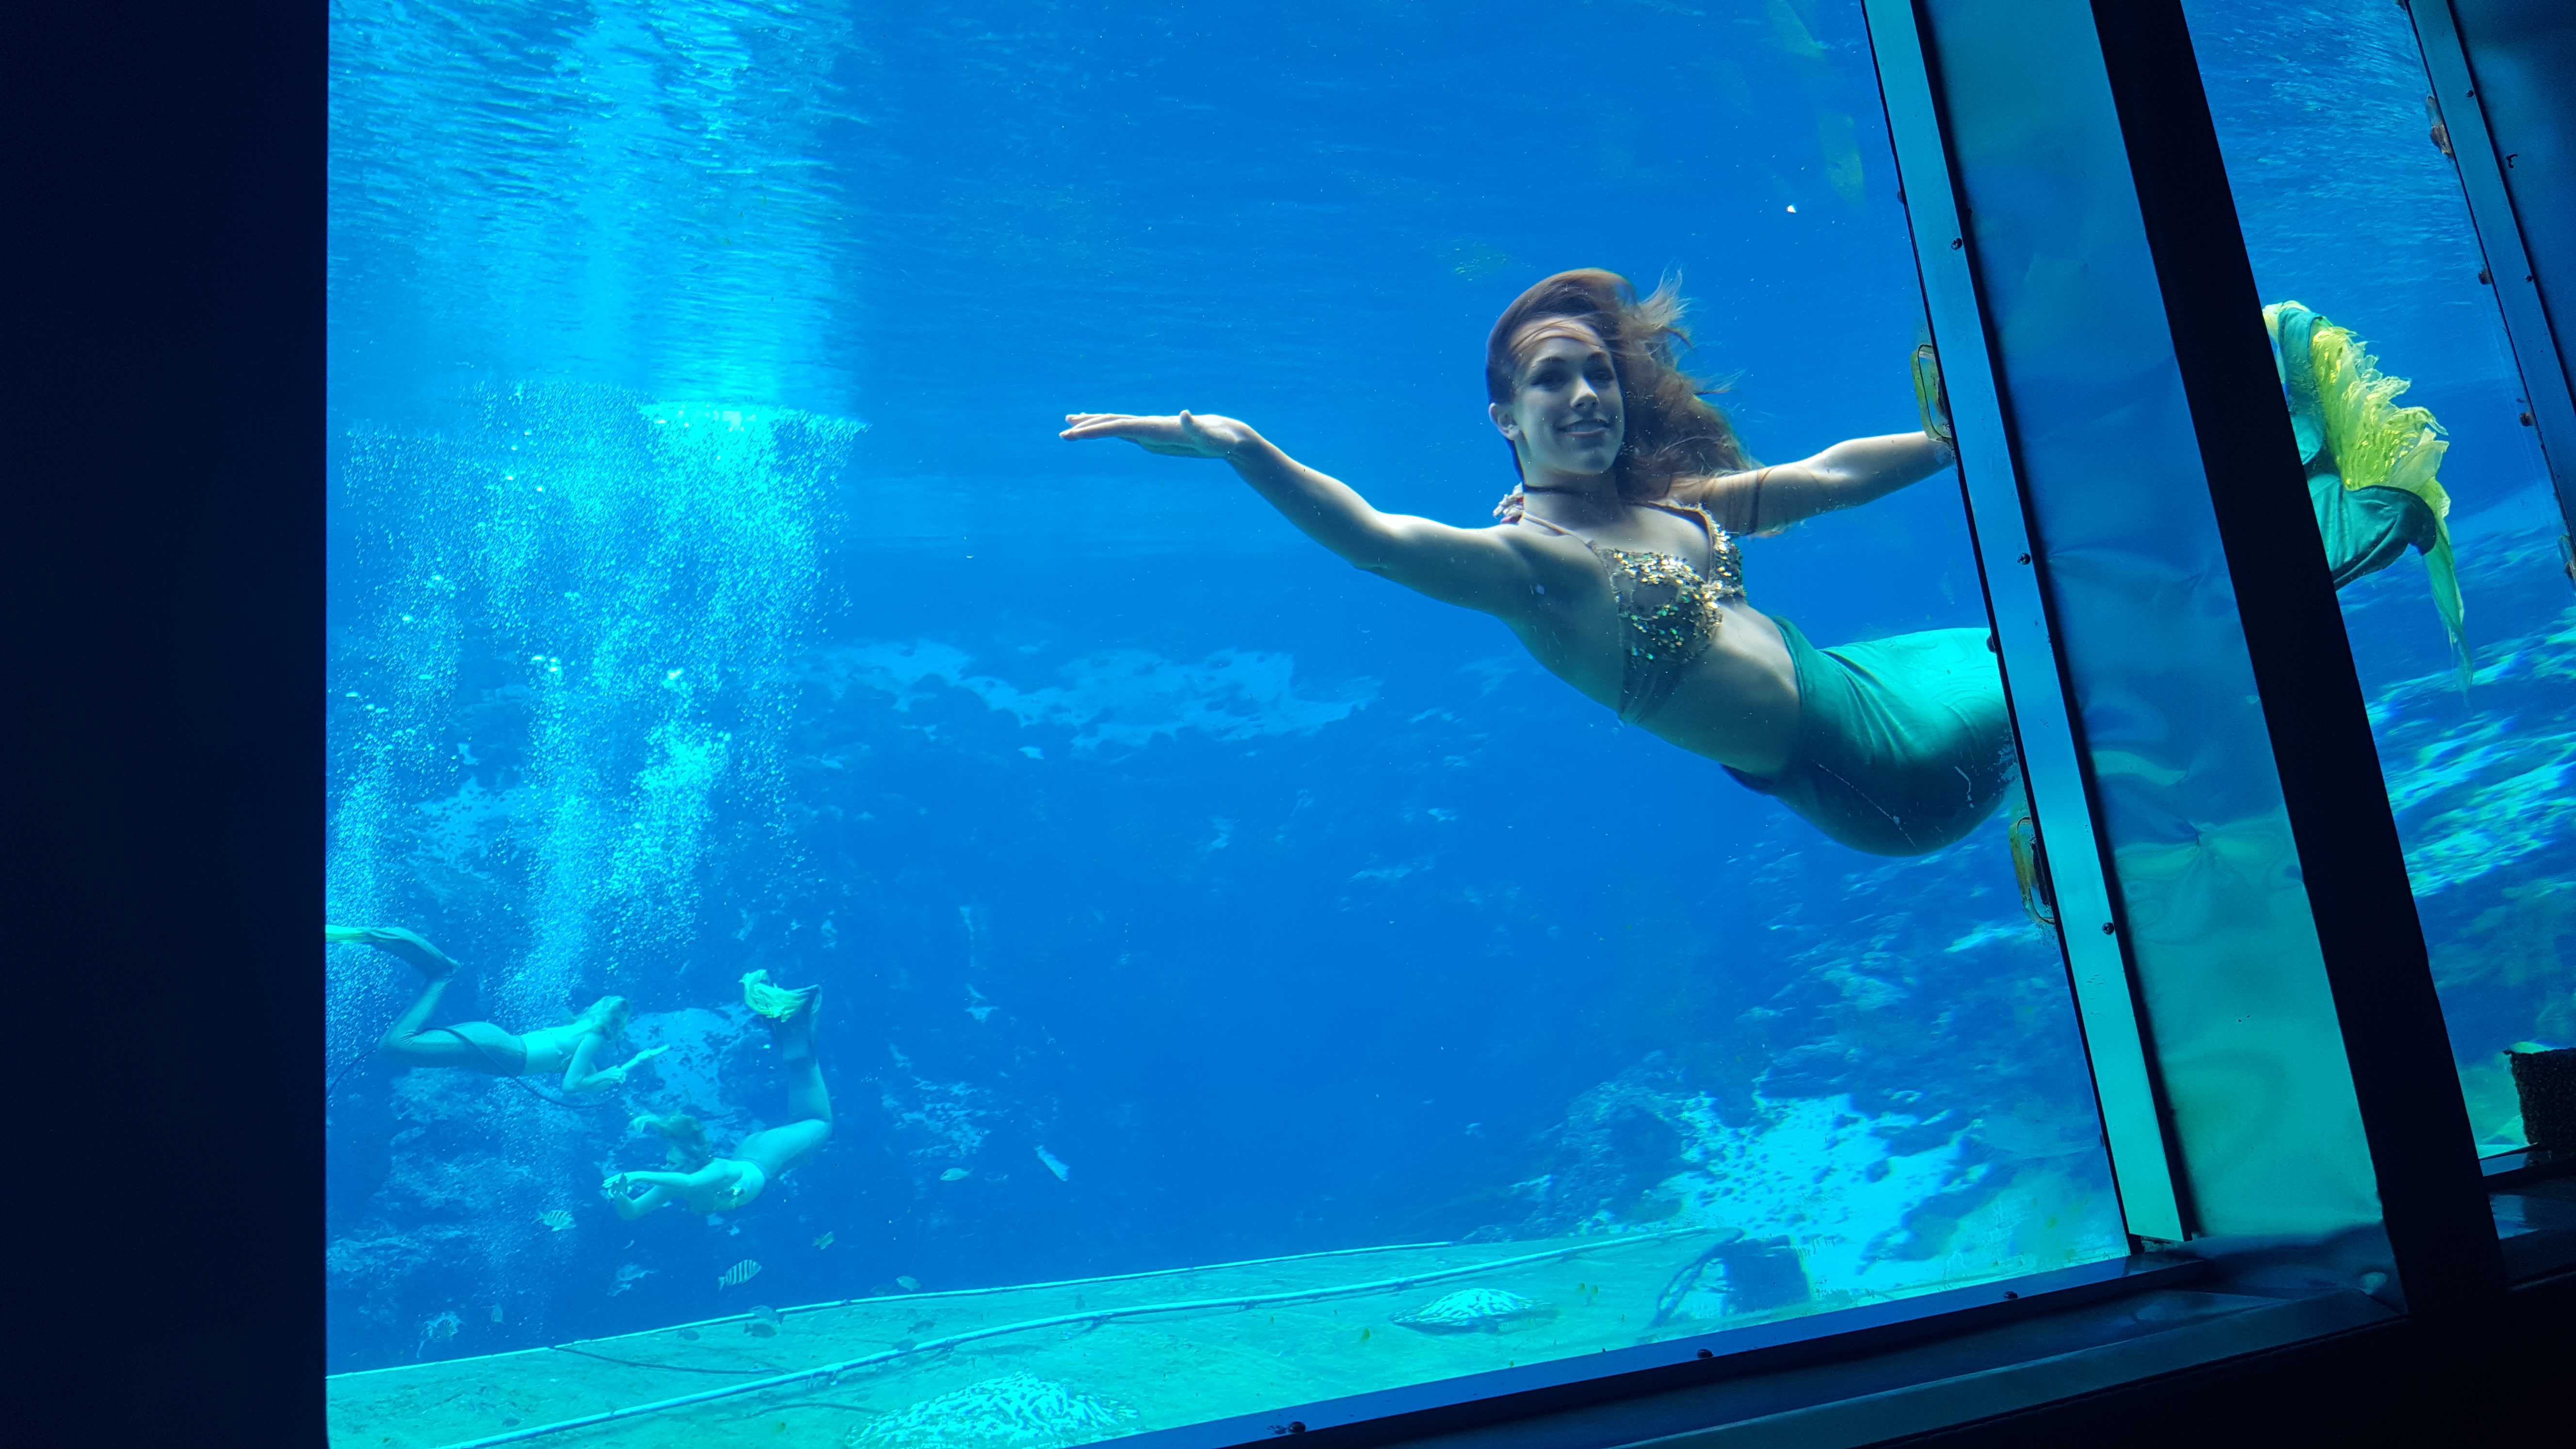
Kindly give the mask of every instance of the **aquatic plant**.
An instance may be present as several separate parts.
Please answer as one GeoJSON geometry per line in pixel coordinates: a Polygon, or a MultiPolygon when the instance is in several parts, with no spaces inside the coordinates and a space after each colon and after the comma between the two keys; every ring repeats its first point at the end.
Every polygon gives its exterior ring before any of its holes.
{"type": "Polygon", "coordinates": [[[1057,1449],[1136,1432],[1129,1425],[1138,1411],[1075,1391],[1072,1387],[1023,1372],[982,1381],[922,1402],[870,1424],[849,1439],[853,1449],[1057,1449]]]}

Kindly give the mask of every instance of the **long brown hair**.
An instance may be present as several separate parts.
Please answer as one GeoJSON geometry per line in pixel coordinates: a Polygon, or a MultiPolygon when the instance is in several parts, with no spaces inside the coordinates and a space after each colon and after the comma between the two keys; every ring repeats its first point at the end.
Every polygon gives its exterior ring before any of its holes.
{"type": "Polygon", "coordinates": [[[1689,346],[1677,280],[1667,276],[1652,293],[1640,300],[1626,278],[1598,268],[1558,272],[1531,287],[1504,310],[1489,336],[1485,374],[1491,401],[1509,407],[1522,361],[1515,343],[1532,322],[1560,317],[1581,323],[1599,337],[1613,364],[1623,397],[1626,434],[1614,467],[1615,484],[1625,501],[1653,501],[1667,496],[1676,480],[1742,471],[1753,466],[1728,419],[1707,397],[1723,388],[1691,377],[1676,363],[1676,348],[1689,346]]]}
{"type": "Polygon", "coordinates": [[[623,997],[611,995],[600,999],[573,1016],[567,1024],[586,1032],[598,1032],[610,1038],[621,1034],[628,1023],[630,1014],[627,1002],[623,997]]]}
{"type": "Polygon", "coordinates": [[[677,1113],[664,1116],[645,1115],[635,1118],[633,1125],[647,1128],[663,1139],[670,1165],[684,1171],[693,1171],[712,1162],[714,1155],[703,1125],[695,1116],[685,1113],[677,1113]]]}

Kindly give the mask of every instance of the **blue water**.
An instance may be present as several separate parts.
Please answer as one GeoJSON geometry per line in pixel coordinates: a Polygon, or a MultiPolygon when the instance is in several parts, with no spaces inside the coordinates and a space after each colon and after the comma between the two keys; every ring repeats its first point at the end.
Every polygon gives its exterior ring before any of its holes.
{"type": "MultiPolygon", "coordinates": [[[[532,1028],[608,991],[633,1002],[635,1043],[675,1048],[603,1107],[568,1108],[514,1083],[366,1059],[417,977],[362,947],[329,953],[330,1287],[334,1369],[476,1354],[710,1316],[724,1267],[755,1258],[771,1303],[1078,1276],[1380,1243],[1721,1224],[1794,1246],[1816,1306],[2125,1252],[2057,949],[2021,912],[2000,826],[1914,862],[1860,856],[1544,676],[1501,628],[1349,569],[1307,542],[1218,467],[1054,439],[1067,410],[1196,408],[1238,416],[1387,508],[1478,524],[1511,477],[1481,409],[1484,330],[1529,281],[1572,265],[1684,277],[1706,372],[1763,459],[1914,425],[1906,368],[1920,309],[1857,9],[1817,3],[1484,5],[1470,27],[1445,6],[407,5],[348,0],[334,11],[330,918],[414,926],[467,964],[447,1014],[532,1028]],[[750,970],[826,988],[820,1047],[838,1118],[833,1145],[740,1213],[614,1221],[596,1191],[605,1171],[659,1165],[630,1115],[693,1108],[723,1141],[781,1112],[780,1074],[735,985],[750,970]]],[[[1948,476],[1746,548],[1753,600],[1825,643],[1984,620],[1954,483],[1948,476]]],[[[2454,490],[2508,545],[2462,550],[2474,632],[2567,670],[2540,594],[2495,572],[2537,538],[2523,475],[2420,366],[2457,442],[2454,490]]],[[[2444,667],[2391,572],[2383,707],[2444,667]]],[[[2372,317],[2324,292],[2301,298],[2395,351],[2441,343],[2457,309],[2372,317]]],[[[2465,872],[2460,909],[2541,874],[2465,872]]],[[[2494,780],[2438,774],[2427,797],[2474,805],[2494,780]]]]}

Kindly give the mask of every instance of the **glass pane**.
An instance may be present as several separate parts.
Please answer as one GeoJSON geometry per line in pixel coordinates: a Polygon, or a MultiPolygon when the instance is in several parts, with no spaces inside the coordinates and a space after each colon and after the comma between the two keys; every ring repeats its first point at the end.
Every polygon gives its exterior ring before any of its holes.
{"type": "Polygon", "coordinates": [[[2310,360],[2376,356],[2375,371],[2409,383],[2372,424],[2357,407],[2329,417],[2314,476],[2351,457],[2340,478],[2361,492],[2324,486],[2334,509],[2328,553],[2353,574],[2340,595],[2472,1119],[2483,1152],[2525,1145],[2507,1051],[2576,1043],[2576,795],[2567,782],[2576,751],[2576,639],[2557,551],[2560,522],[2454,168],[2435,133],[2423,63],[2405,11],[2395,5],[2225,5],[2192,0],[2186,6],[2258,283],[2267,304],[2298,302],[2335,331],[2308,324],[2310,360]],[[2394,411],[2422,407],[2439,430],[2435,500],[2446,507],[2466,653],[2452,645],[2423,543],[2441,549],[2428,506],[2401,493],[2424,424],[2394,411]]]}
{"type": "MultiPolygon", "coordinates": [[[[350,0],[335,10],[330,921],[332,1415],[346,1441],[446,1444],[723,1390],[555,1442],[1068,1443],[1576,1355],[2117,1256],[2126,1250],[2056,943],[2026,915],[2007,838],[2015,806],[1978,583],[1952,473],[1928,464],[1908,367],[1920,307],[1857,6],[1796,1],[1674,7],[1553,7],[1238,7],[633,4],[419,8],[350,0]],[[1783,466],[1761,514],[1744,477],[1706,496],[1743,530],[1750,602],[1716,598],[1708,529],[1672,509],[1583,517],[1543,488],[1526,505],[1594,542],[1491,519],[1514,477],[1479,378],[1496,315],[1543,275],[1588,264],[1684,278],[1702,371],[1754,456],[1788,466],[1846,438],[1887,437],[1850,477],[1923,482],[1766,536],[1839,475],[1783,466]],[[1439,519],[1559,592],[1571,688],[1493,621],[1344,565],[1218,464],[1056,437],[1068,410],[1191,407],[1238,419],[1389,511],[1439,519]],[[1970,724],[1853,765],[1865,711],[1947,702],[1970,724]],[[1618,714],[1632,636],[1683,650],[1662,711],[1618,714]],[[1887,807],[1926,772],[1977,777],[1957,801],[1887,807]],[[1835,763],[1862,778],[1837,818],[1818,783],[1835,763]],[[1845,655],[1791,654],[1779,618],[1845,655]],[[1719,760],[1789,783],[1746,790],[1719,760]]],[[[1601,401],[1579,336],[1543,414],[1579,455],[1601,401]]]]}

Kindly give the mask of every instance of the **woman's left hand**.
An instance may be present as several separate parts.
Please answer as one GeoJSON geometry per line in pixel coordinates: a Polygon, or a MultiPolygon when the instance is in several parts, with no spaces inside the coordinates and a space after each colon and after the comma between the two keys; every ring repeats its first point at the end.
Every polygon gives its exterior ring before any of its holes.
{"type": "Polygon", "coordinates": [[[1251,427],[1234,419],[1213,415],[1195,415],[1185,410],[1175,416],[1148,416],[1113,414],[1069,414],[1061,438],[1077,441],[1099,438],[1124,438],[1153,453],[1175,456],[1225,458],[1259,437],[1251,427]]]}

